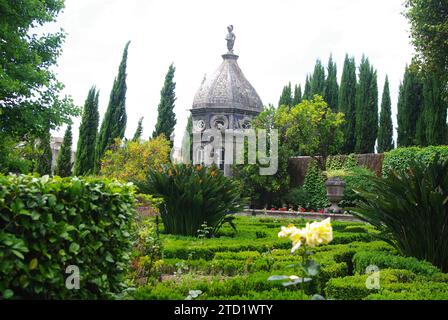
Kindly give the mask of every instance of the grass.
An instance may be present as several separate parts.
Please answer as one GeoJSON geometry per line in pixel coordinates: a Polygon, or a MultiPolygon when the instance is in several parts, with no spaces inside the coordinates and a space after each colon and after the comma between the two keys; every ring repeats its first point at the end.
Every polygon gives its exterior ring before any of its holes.
{"type": "Polygon", "coordinates": [[[269,300],[307,299],[316,292],[330,299],[361,299],[406,298],[406,289],[409,294],[409,299],[414,299],[420,295],[422,299],[430,299],[427,294],[433,289],[435,298],[448,297],[448,277],[426,262],[411,258],[398,256],[396,250],[388,244],[376,239],[377,231],[370,225],[353,222],[333,222],[334,241],[329,245],[316,248],[313,259],[321,265],[320,274],[307,284],[304,297],[295,287],[284,288],[280,283],[266,281],[269,276],[277,274],[297,275],[299,271],[287,267],[298,262],[298,258],[290,253],[290,242],[277,236],[281,226],[291,223],[302,227],[306,222],[300,219],[268,218],[238,216],[235,220],[238,231],[236,232],[229,226],[224,226],[216,238],[206,239],[168,235],[161,232],[161,238],[163,245],[163,259],[157,262],[157,267],[147,284],[136,288],[130,298],[137,299],[186,299],[190,290],[199,290],[203,293],[196,299],[238,300],[236,299],[269,300]],[[370,290],[365,287],[366,276],[363,271],[370,261],[381,263],[381,270],[386,277],[381,290],[370,290]],[[402,272],[407,276],[399,276],[402,272]],[[421,283],[427,283],[422,288],[421,283]]]}

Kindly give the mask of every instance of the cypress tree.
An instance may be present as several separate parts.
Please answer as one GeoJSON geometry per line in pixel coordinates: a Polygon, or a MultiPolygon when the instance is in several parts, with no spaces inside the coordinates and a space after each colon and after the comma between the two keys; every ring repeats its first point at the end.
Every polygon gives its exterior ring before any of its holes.
{"type": "Polygon", "coordinates": [[[295,106],[299,104],[302,100],[302,92],[301,85],[295,85],[294,91],[294,95],[292,105],[295,106]]]}
{"type": "Polygon", "coordinates": [[[407,66],[405,70],[404,78],[400,87],[397,119],[398,127],[397,131],[398,135],[397,143],[399,147],[403,147],[415,145],[417,142],[416,136],[417,122],[422,111],[423,101],[423,86],[422,81],[418,72],[414,70],[414,68],[407,66]]]}
{"type": "Polygon", "coordinates": [[[425,115],[425,123],[426,141],[428,145],[442,145],[447,143],[447,125],[446,121],[447,115],[447,104],[443,97],[443,90],[442,83],[439,78],[439,77],[433,74],[425,75],[423,90],[425,115]]]}
{"type": "Polygon", "coordinates": [[[374,151],[378,130],[378,98],[377,73],[370,64],[368,59],[363,56],[360,67],[359,80],[356,92],[356,118],[355,131],[356,139],[355,152],[359,154],[366,153],[373,153],[374,151]]]}
{"type": "Polygon", "coordinates": [[[138,141],[141,137],[143,132],[143,128],[142,124],[144,117],[141,117],[139,120],[137,128],[132,140],[133,141],[138,141]]]}
{"type": "Polygon", "coordinates": [[[39,175],[43,176],[52,174],[52,151],[50,143],[51,143],[51,138],[50,129],[40,138],[39,147],[39,156],[37,162],[35,166],[35,170],[39,175]]]}
{"type": "Polygon", "coordinates": [[[97,134],[99,122],[98,102],[99,100],[99,91],[93,86],[89,91],[84,107],[81,123],[79,129],[79,137],[77,147],[76,158],[74,168],[74,173],[76,176],[90,174],[88,173],[93,173],[95,164],[95,157],[97,134]]]}
{"type": "Polygon", "coordinates": [[[129,41],[125,47],[119,69],[118,75],[115,79],[110,96],[109,104],[103,120],[97,140],[95,163],[95,172],[99,172],[100,168],[100,163],[105,151],[113,144],[116,138],[123,138],[125,132],[127,119],[126,110],[126,93],[127,89],[126,82],[126,74],[128,50],[130,43],[129,41]]]}
{"type": "Polygon", "coordinates": [[[338,103],[338,111],[345,114],[345,122],[342,127],[344,134],[344,145],[342,150],[344,154],[349,154],[354,153],[356,141],[355,137],[356,123],[356,89],[357,83],[356,70],[356,66],[354,58],[350,58],[346,54],[339,92],[338,103]]]}
{"type": "Polygon", "coordinates": [[[154,138],[162,134],[164,134],[167,139],[170,139],[172,133],[176,124],[176,119],[174,109],[176,99],[175,94],[175,88],[176,84],[173,80],[174,78],[175,68],[173,64],[171,64],[167,73],[165,79],[163,87],[161,91],[161,95],[160,102],[158,106],[158,116],[155,130],[152,136],[154,138]]]}
{"type": "Polygon", "coordinates": [[[307,75],[305,83],[305,86],[303,95],[302,100],[308,100],[312,99],[311,84],[311,80],[312,80],[310,75],[307,75]]]}
{"type": "Polygon", "coordinates": [[[393,135],[393,129],[391,109],[391,101],[390,94],[388,77],[386,76],[382,97],[381,107],[380,120],[378,132],[378,152],[381,153],[389,151],[394,148],[393,135]]]}
{"type": "Polygon", "coordinates": [[[193,152],[193,123],[191,114],[188,118],[187,124],[182,141],[182,157],[183,163],[191,163],[193,152]]]}
{"type": "Polygon", "coordinates": [[[289,81],[289,84],[283,87],[282,94],[279,100],[279,104],[277,105],[281,106],[284,105],[290,107],[292,106],[293,99],[292,94],[291,84],[289,81]]]}
{"type": "Polygon", "coordinates": [[[72,164],[71,160],[72,148],[72,127],[73,126],[69,125],[65,133],[61,147],[58,155],[56,169],[55,174],[61,177],[69,177],[72,173],[72,164]]]}
{"type": "Polygon", "coordinates": [[[332,55],[330,56],[327,69],[328,71],[328,75],[325,83],[324,98],[328,105],[335,113],[338,109],[338,95],[339,87],[337,81],[337,68],[336,64],[333,60],[332,55]]]}
{"type": "Polygon", "coordinates": [[[316,62],[313,74],[311,81],[311,99],[315,94],[319,95],[324,96],[325,84],[325,71],[324,67],[319,59],[316,62]]]}

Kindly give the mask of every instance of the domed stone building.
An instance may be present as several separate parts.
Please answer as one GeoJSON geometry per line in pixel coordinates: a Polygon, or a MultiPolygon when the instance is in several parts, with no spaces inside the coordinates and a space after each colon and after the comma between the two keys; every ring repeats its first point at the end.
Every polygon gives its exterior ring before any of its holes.
{"type": "Polygon", "coordinates": [[[231,176],[230,164],[224,164],[225,154],[225,131],[229,129],[238,130],[250,129],[251,125],[251,120],[261,112],[263,108],[262,101],[254,88],[245,77],[237,62],[239,56],[233,53],[233,48],[235,40],[235,36],[233,33],[233,26],[228,26],[227,42],[228,52],[222,56],[223,62],[212,76],[204,79],[194,98],[193,106],[191,110],[193,121],[193,134],[205,132],[209,129],[215,129],[220,131],[222,135],[222,146],[219,150],[207,149],[207,143],[195,144],[193,147],[193,163],[204,163],[205,156],[214,158],[214,162],[223,170],[226,176],[231,176]]]}

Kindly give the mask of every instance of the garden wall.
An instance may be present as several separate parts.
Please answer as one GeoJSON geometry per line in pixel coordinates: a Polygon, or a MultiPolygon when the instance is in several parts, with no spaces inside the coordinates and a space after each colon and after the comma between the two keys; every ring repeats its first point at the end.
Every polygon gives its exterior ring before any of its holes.
{"type": "MultiPolygon", "coordinates": [[[[289,159],[289,166],[288,170],[291,178],[291,185],[294,187],[303,185],[304,179],[307,171],[308,165],[310,161],[314,161],[312,157],[306,156],[302,156],[298,157],[293,157],[289,159]]],[[[384,159],[384,154],[372,154],[364,154],[356,155],[358,165],[363,166],[373,171],[376,175],[380,176],[381,174],[383,161],[384,159]]],[[[348,156],[339,156],[343,158],[348,156]]]]}

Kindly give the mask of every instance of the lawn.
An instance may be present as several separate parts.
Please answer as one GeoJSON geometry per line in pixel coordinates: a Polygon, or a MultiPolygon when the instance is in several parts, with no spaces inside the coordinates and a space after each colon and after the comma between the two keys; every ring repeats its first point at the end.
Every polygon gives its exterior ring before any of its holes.
{"type": "Polygon", "coordinates": [[[186,298],[191,290],[200,290],[201,294],[196,299],[214,300],[218,299],[227,300],[250,299],[256,300],[271,299],[288,300],[308,299],[315,294],[319,294],[328,299],[448,299],[448,275],[441,272],[430,263],[413,258],[400,256],[394,248],[385,242],[378,239],[378,232],[371,226],[363,223],[347,222],[333,222],[334,238],[331,244],[315,248],[313,258],[321,267],[319,274],[305,286],[306,297],[294,286],[284,287],[281,283],[266,280],[272,275],[301,275],[291,265],[298,262],[298,257],[290,253],[291,245],[289,240],[278,238],[280,227],[291,223],[302,227],[306,222],[301,219],[270,218],[238,216],[235,220],[237,231],[225,224],[216,237],[212,239],[167,235],[161,229],[162,259],[156,262],[150,276],[138,279],[136,289],[131,291],[130,298],[137,299],[171,299],[182,300],[186,298]],[[373,265],[379,268],[379,278],[374,274],[366,274],[366,269],[373,265]],[[375,285],[366,285],[377,279],[375,285]]]}

